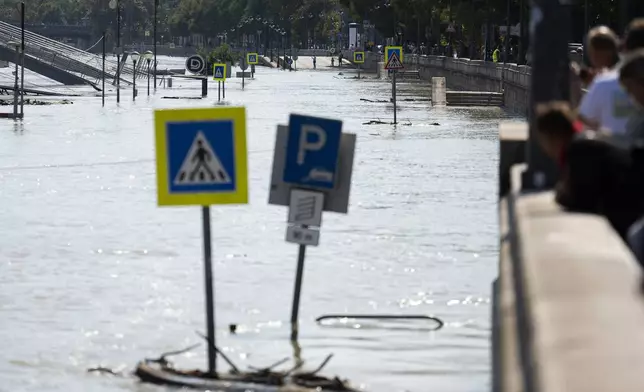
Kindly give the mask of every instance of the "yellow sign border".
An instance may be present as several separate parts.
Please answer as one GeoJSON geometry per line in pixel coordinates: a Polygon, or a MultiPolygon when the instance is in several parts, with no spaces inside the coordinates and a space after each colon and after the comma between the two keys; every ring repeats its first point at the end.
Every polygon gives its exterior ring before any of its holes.
{"type": "Polygon", "coordinates": [[[403,55],[404,57],[403,48],[402,46],[386,46],[385,49],[384,53],[385,57],[385,64],[387,64],[389,60],[389,56],[388,54],[390,49],[398,49],[400,53],[399,59],[402,65],[403,63],[404,65],[403,55]]]}
{"type": "Polygon", "coordinates": [[[216,81],[224,81],[226,80],[227,68],[227,64],[223,63],[216,63],[218,64],[213,64],[213,80],[216,81]],[[217,67],[218,66],[223,66],[224,70],[223,74],[223,78],[216,78],[215,75],[215,67],[217,67]]]}
{"type": "Polygon", "coordinates": [[[365,56],[365,52],[361,51],[358,51],[354,52],[354,63],[363,64],[364,62],[365,56]],[[357,54],[362,54],[362,61],[357,61],[357,54]]]}
{"type": "Polygon", "coordinates": [[[259,62],[259,57],[258,53],[247,53],[247,55],[246,59],[247,63],[253,65],[257,65],[259,62]],[[256,61],[254,62],[250,62],[250,57],[251,55],[255,55],[256,61]]]}
{"type": "Polygon", "coordinates": [[[163,109],[154,111],[156,159],[157,169],[157,194],[159,206],[174,206],[197,205],[207,206],[213,204],[248,204],[248,173],[246,131],[246,113],[244,107],[232,107],[229,108],[177,109],[163,109]],[[234,158],[236,190],[224,192],[182,194],[170,193],[169,188],[169,172],[167,150],[167,138],[166,131],[168,122],[192,122],[206,120],[233,121],[234,158]]]}

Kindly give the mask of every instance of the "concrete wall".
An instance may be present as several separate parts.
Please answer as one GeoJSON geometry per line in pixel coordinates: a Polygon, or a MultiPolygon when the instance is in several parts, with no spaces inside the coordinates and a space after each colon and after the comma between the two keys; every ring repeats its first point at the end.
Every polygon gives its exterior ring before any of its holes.
{"type": "Polygon", "coordinates": [[[429,80],[433,77],[441,76],[446,78],[448,89],[475,91],[504,92],[505,106],[510,110],[526,115],[529,101],[529,87],[531,75],[530,67],[522,65],[487,62],[481,60],[457,59],[441,56],[420,56],[420,59],[411,55],[405,55],[405,64],[418,64],[418,69],[422,79],[429,80]]]}
{"type": "MultiPolygon", "coordinates": [[[[566,212],[556,204],[553,192],[528,193],[521,191],[521,176],[526,164],[513,164],[509,174],[507,196],[499,201],[500,226],[499,277],[493,284],[492,335],[493,392],[571,392],[640,391],[644,383],[644,331],[644,302],[641,269],[631,252],[605,219],[596,215],[566,212]]],[[[516,149],[524,149],[527,130],[525,123],[504,124],[500,130],[501,148],[501,175],[511,164],[522,161],[516,149]]]]}

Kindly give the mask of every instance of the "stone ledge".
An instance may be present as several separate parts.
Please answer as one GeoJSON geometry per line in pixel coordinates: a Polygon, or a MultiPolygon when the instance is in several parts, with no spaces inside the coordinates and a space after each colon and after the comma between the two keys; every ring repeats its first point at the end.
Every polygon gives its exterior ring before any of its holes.
{"type": "MultiPolygon", "coordinates": [[[[507,223],[511,250],[501,253],[500,258],[510,257],[516,281],[513,288],[517,304],[514,309],[502,308],[504,312],[514,311],[517,319],[518,336],[522,337],[517,344],[521,353],[522,376],[527,383],[538,390],[552,392],[639,392],[644,384],[644,320],[644,304],[640,290],[641,270],[632,254],[604,218],[594,215],[565,212],[555,203],[553,192],[522,194],[515,189],[508,198],[508,214],[502,217],[507,223]]],[[[507,279],[507,267],[502,267],[500,279],[507,279]]],[[[503,339],[505,333],[502,329],[499,339],[503,339]]],[[[500,373],[509,371],[513,369],[502,369],[500,373]]]]}

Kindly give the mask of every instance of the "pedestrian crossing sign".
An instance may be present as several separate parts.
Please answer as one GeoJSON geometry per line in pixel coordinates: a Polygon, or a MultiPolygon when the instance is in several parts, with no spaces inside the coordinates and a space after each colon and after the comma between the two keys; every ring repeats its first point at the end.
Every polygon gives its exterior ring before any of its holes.
{"type": "Polygon", "coordinates": [[[213,67],[213,80],[218,81],[225,81],[226,79],[226,64],[214,64],[213,67]]]}
{"type": "Polygon", "coordinates": [[[390,56],[386,64],[385,65],[385,69],[388,70],[394,70],[403,69],[404,67],[402,63],[399,59],[397,54],[395,52],[390,55],[390,56]]]}
{"type": "Polygon", "coordinates": [[[248,193],[245,107],[240,107],[228,108],[184,109],[167,109],[155,111],[155,126],[158,206],[175,205],[247,204],[248,200],[248,193]]]}
{"type": "Polygon", "coordinates": [[[359,64],[360,64],[364,63],[365,53],[363,52],[354,52],[354,63],[359,64]]]}
{"type": "Polygon", "coordinates": [[[247,56],[247,63],[251,65],[257,65],[258,63],[258,54],[256,53],[248,53],[247,56]]]}
{"type": "Polygon", "coordinates": [[[385,57],[385,64],[389,63],[390,58],[394,53],[397,55],[398,59],[401,64],[404,62],[402,46],[386,46],[384,51],[385,57]]]}

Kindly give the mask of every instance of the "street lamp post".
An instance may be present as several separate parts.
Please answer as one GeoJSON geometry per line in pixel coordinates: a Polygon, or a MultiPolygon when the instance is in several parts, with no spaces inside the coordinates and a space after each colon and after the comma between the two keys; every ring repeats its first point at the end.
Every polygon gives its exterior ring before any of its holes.
{"type": "Polygon", "coordinates": [[[147,65],[147,94],[149,97],[150,93],[150,63],[154,56],[153,52],[152,52],[148,50],[144,53],[143,57],[146,61],[147,65]]]}
{"type": "Polygon", "coordinates": [[[137,99],[136,98],[136,64],[140,57],[139,53],[135,51],[130,54],[133,64],[133,100],[137,99]]]}
{"type": "Polygon", "coordinates": [[[116,46],[117,62],[116,81],[117,99],[117,103],[121,102],[120,101],[120,82],[121,56],[120,37],[121,39],[120,24],[121,17],[120,14],[120,0],[111,0],[108,6],[112,9],[116,9],[117,15],[117,42],[116,46]]]}
{"type": "MultiPolygon", "coordinates": [[[[154,89],[156,92],[157,84],[157,14],[158,10],[159,0],[155,0],[154,11],[153,34],[154,41],[153,44],[153,48],[154,54],[153,52],[154,62],[154,89]]],[[[149,96],[149,90],[148,93],[149,96]]],[[[148,83],[149,86],[149,81],[148,83]]],[[[149,80],[149,76],[148,79],[149,80]]]]}
{"type": "Polygon", "coordinates": [[[14,119],[18,118],[18,95],[20,90],[19,87],[19,77],[18,66],[20,62],[20,53],[21,43],[16,41],[10,41],[6,44],[9,46],[14,46],[16,54],[15,67],[15,74],[14,92],[13,115],[14,119]]]}

